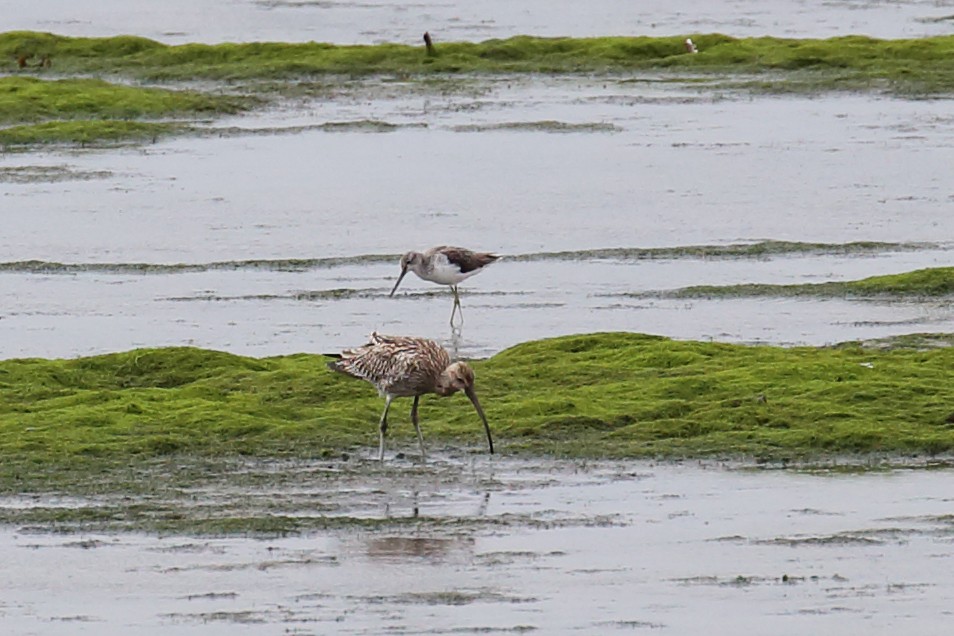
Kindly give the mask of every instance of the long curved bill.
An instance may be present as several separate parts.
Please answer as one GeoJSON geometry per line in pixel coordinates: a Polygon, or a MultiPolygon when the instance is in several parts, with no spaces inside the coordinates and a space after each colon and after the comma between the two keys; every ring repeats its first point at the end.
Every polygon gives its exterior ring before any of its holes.
{"type": "Polygon", "coordinates": [[[393,296],[401,282],[407,273],[409,268],[405,267],[402,271],[398,279],[397,280],[395,285],[391,292],[390,291],[389,297],[393,297],[393,296]]]}
{"type": "Polygon", "coordinates": [[[482,409],[472,386],[465,388],[465,393],[472,403],[481,419],[485,429],[488,441],[490,454],[494,454],[494,447],[490,428],[486,417],[482,409]]]}

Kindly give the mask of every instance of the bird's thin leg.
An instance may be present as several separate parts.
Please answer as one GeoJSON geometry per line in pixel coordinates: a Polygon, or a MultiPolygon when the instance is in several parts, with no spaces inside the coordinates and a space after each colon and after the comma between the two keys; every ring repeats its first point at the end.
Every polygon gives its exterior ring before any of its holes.
{"type": "Polygon", "coordinates": [[[413,402],[411,413],[411,419],[418,436],[421,453],[421,459],[423,463],[426,459],[426,456],[423,437],[421,429],[419,425],[418,412],[418,408],[420,396],[415,396],[413,402]]]}
{"type": "Polygon", "coordinates": [[[386,397],[386,404],[380,420],[379,429],[380,434],[379,439],[379,461],[383,462],[384,458],[385,442],[385,437],[388,425],[387,420],[387,416],[393,397],[389,393],[386,397]]]}
{"type": "Polygon", "coordinates": [[[458,289],[456,285],[451,285],[454,296],[454,304],[450,321],[451,328],[455,327],[454,319],[455,313],[459,313],[460,317],[460,325],[464,324],[463,323],[463,318],[462,309],[459,298],[458,289]]]}

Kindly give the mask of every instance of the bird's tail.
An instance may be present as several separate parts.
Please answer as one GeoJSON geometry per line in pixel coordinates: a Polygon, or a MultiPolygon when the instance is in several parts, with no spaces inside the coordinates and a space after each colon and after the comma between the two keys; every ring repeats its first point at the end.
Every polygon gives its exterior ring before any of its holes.
{"type": "Polygon", "coordinates": [[[328,368],[333,371],[351,377],[361,379],[365,379],[363,375],[360,372],[360,368],[356,368],[352,359],[348,357],[339,357],[339,359],[330,360],[326,363],[328,368]]]}

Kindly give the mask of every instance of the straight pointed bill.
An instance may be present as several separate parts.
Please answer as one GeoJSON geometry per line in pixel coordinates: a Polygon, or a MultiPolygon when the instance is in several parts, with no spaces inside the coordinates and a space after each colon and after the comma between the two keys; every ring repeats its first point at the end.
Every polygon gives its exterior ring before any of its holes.
{"type": "Polygon", "coordinates": [[[406,275],[409,270],[407,266],[404,266],[401,273],[389,295],[389,297],[393,297],[403,279],[406,275]]]}

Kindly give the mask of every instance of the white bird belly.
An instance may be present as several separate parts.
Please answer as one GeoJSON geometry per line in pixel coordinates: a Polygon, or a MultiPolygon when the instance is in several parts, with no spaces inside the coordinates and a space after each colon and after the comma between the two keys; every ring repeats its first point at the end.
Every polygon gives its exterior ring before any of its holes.
{"type": "Polygon", "coordinates": [[[441,257],[435,258],[431,268],[427,271],[418,275],[422,278],[438,284],[449,285],[454,285],[477,273],[479,269],[474,270],[466,273],[461,272],[459,266],[450,262],[445,257],[441,257]]]}

